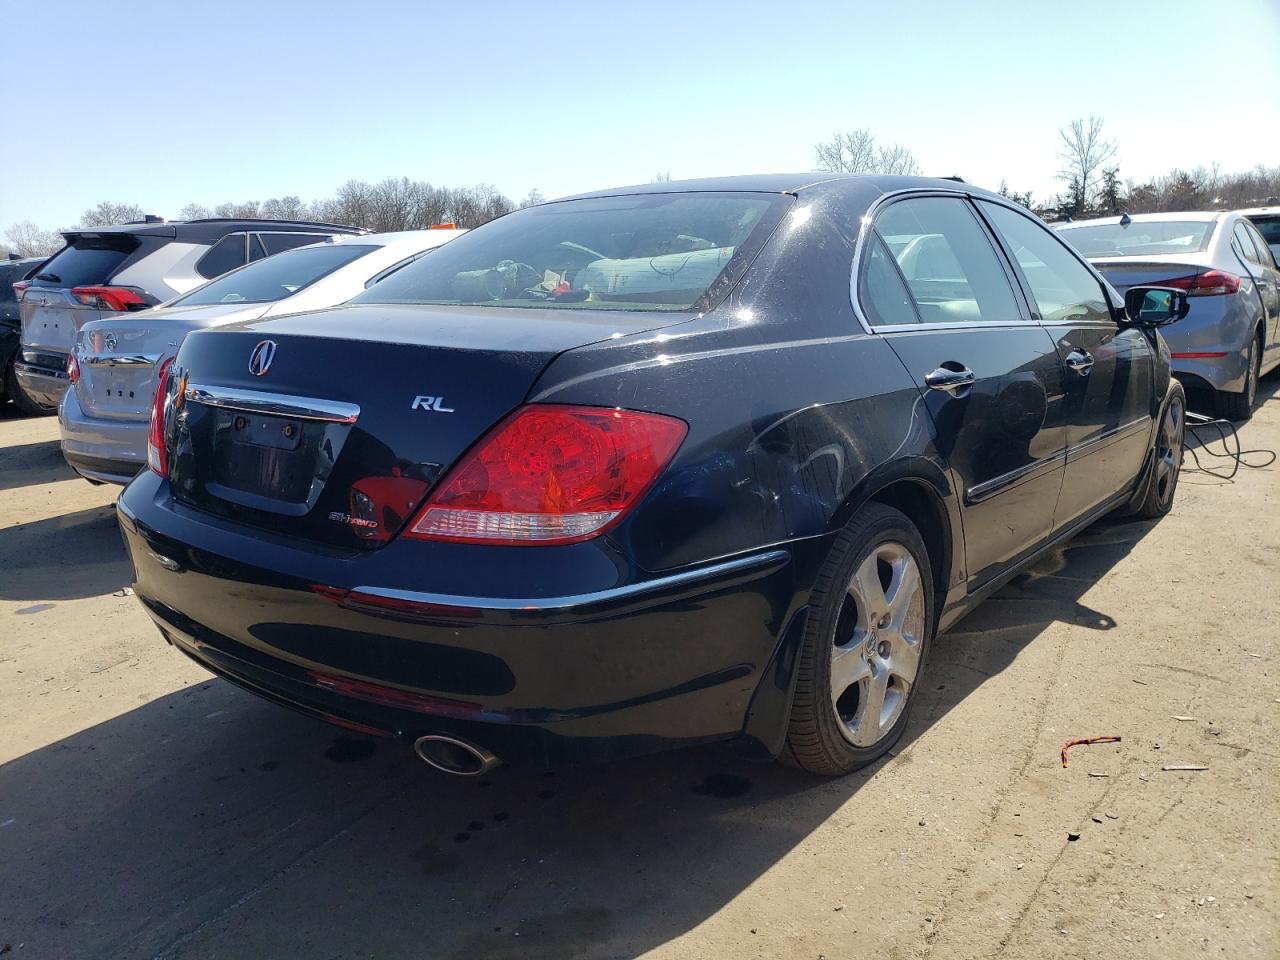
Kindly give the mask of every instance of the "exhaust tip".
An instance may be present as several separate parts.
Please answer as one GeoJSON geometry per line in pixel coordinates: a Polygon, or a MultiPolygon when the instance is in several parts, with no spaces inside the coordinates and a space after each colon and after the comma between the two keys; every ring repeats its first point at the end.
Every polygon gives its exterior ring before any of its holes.
{"type": "Polygon", "coordinates": [[[414,749],[418,756],[431,767],[451,775],[469,777],[479,776],[490,771],[500,763],[497,757],[481,747],[453,737],[442,735],[424,735],[414,742],[414,749]]]}

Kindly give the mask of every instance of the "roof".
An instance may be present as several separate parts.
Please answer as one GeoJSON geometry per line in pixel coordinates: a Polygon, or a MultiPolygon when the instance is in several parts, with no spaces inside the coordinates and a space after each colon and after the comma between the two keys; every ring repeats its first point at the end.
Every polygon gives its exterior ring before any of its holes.
{"type": "Polygon", "coordinates": [[[797,193],[809,187],[843,181],[869,184],[885,193],[910,189],[934,189],[961,190],[978,194],[991,195],[989,191],[953,179],[880,175],[876,174],[844,174],[819,171],[801,173],[757,174],[659,182],[626,186],[577,194],[554,201],[625,195],[691,192],[722,192],[797,193]]]}
{"type": "Polygon", "coordinates": [[[1280,205],[1270,205],[1266,206],[1238,210],[1233,212],[1238,213],[1247,217],[1262,216],[1280,216],[1280,205]]]}
{"type": "Polygon", "coordinates": [[[146,222],[75,228],[62,231],[63,237],[74,236],[114,234],[129,234],[137,236],[158,236],[198,242],[213,242],[228,234],[244,231],[267,231],[360,234],[367,232],[364,228],[319,222],[244,218],[208,218],[188,221],[146,222]]]}

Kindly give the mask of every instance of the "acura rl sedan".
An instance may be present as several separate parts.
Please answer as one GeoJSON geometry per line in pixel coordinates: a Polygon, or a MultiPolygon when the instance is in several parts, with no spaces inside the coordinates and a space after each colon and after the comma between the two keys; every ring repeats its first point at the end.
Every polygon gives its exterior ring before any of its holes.
{"type": "Polygon", "coordinates": [[[218,675],[279,703],[366,734],[404,740],[437,769],[475,776],[500,761],[535,767],[614,758],[709,741],[734,740],[749,757],[781,757],[817,774],[843,774],[878,757],[902,734],[934,637],[1040,554],[1112,510],[1157,517],[1171,508],[1179,473],[1185,401],[1158,329],[1186,312],[1184,291],[1132,288],[1124,301],[1073,249],[1022,208],[958,182],[932,179],[797,175],[664,183],[592,194],[524,209],[469,232],[335,309],[194,332],[160,374],[149,435],[149,466],[124,491],[117,505],[141,600],[168,642],[218,675]]]}

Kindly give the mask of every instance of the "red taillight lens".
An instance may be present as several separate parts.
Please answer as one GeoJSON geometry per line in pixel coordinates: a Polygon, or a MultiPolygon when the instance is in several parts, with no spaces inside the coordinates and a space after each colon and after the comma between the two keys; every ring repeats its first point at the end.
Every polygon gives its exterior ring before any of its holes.
{"type": "Polygon", "coordinates": [[[1238,276],[1223,271],[1209,270],[1200,274],[1173,279],[1145,285],[1161,287],[1169,287],[1184,290],[1188,297],[1234,294],[1238,291],[1241,281],[1238,276]]]}
{"type": "Polygon", "coordinates": [[[30,281],[24,281],[13,282],[11,285],[15,293],[15,298],[21,300],[24,291],[30,287],[31,285],[30,281]]]}
{"type": "Polygon", "coordinates": [[[134,290],[124,287],[98,286],[82,286],[72,288],[71,293],[81,303],[98,309],[119,312],[145,309],[149,304],[134,290]]]}
{"type": "Polygon", "coordinates": [[[73,385],[77,383],[80,378],[80,367],[74,349],[68,356],[66,367],[66,371],[69,382],[73,385]]]}
{"type": "Polygon", "coordinates": [[[167,452],[165,440],[166,407],[168,403],[170,373],[173,357],[164,360],[158,372],[156,388],[150,418],[147,455],[148,467],[162,477],[168,474],[167,452]]]}
{"type": "Polygon", "coordinates": [[[671,459],[686,435],[687,425],[677,418],[628,410],[556,405],[529,405],[501,422],[444,477],[409,529],[406,536],[456,542],[525,545],[563,544],[584,540],[604,532],[637,503],[671,459]]]}

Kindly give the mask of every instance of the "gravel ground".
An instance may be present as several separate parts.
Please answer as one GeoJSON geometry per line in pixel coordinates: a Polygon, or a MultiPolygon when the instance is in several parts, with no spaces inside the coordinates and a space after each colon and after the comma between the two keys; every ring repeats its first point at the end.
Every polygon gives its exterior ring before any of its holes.
{"type": "MultiPolygon", "coordinates": [[[[498,772],[480,783],[439,776],[396,747],[355,738],[273,706],[214,679],[164,645],[127,588],[131,577],[111,512],[114,490],[75,479],[60,459],[54,420],[24,420],[0,410],[0,953],[19,958],[623,958],[961,958],[1280,958],[1280,651],[1275,628],[1280,582],[1280,467],[1244,472],[1231,483],[1187,472],[1173,513],[1160,523],[1101,523],[1037,565],[937,642],[909,733],[892,757],[841,781],[820,781],[777,766],[746,764],[719,747],[543,776],[498,772]],[[1058,753],[1066,738],[1118,734],[1122,743],[1075,748],[1064,771],[1058,753]],[[1203,772],[1162,771],[1176,764],[1205,765],[1203,772]]],[[[1263,382],[1263,406],[1241,433],[1247,446],[1280,448],[1280,377],[1263,382]]]]}

